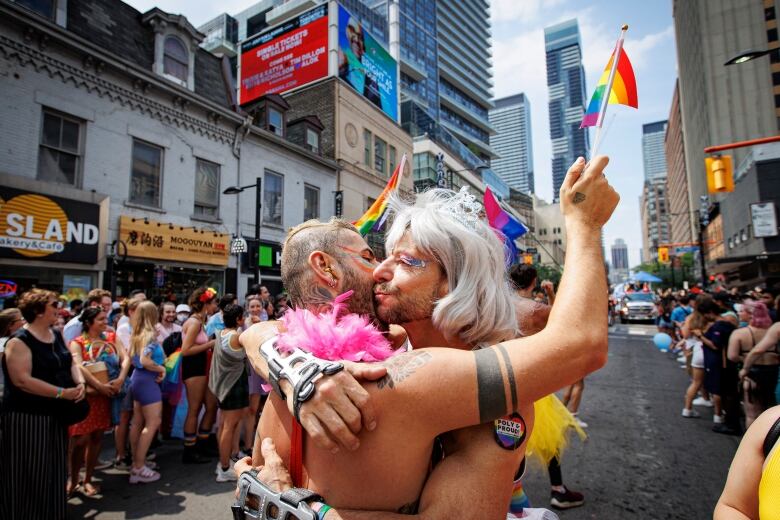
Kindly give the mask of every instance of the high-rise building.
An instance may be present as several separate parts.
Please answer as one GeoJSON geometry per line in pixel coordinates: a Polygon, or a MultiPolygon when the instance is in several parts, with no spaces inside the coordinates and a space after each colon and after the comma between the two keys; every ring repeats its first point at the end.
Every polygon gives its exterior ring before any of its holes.
{"type": "Polygon", "coordinates": [[[644,182],[643,190],[640,200],[640,212],[642,231],[643,261],[654,261],[657,257],[657,248],[670,242],[670,230],[666,196],[666,179],[657,179],[644,182]]]}
{"type": "Polygon", "coordinates": [[[667,193],[670,221],[670,238],[673,243],[690,243],[693,239],[691,228],[691,208],[688,196],[688,182],[686,174],[685,154],[679,98],[679,86],[676,82],[673,95],[664,145],[667,167],[667,193]]]}
{"type": "MultiPolygon", "coordinates": [[[[777,48],[779,44],[777,25],[778,4],[775,0],[674,0],[673,7],[679,80],[679,100],[683,126],[683,136],[690,209],[698,210],[700,196],[707,195],[704,147],[756,138],[777,135],[780,119],[780,73],[777,53],[737,65],[724,66],[725,62],[747,49],[777,48]]],[[[736,169],[753,150],[747,147],[730,151],[736,169]]],[[[694,237],[698,234],[698,221],[692,212],[689,226],[694,237]]]]}
{"type": "Polygon", "coordinates": [[[491,161],[491,165],[494,171],[512,188],[527,194],[534,192],[534,180],[532,146],[531,129],[531,117],[530,104],[525,94],[521,93],[516,95],[494,100],[495,107],[489,112],[489,118],[497,133],[490,137],[490,144],[500,157],[491,161]]]}
{"type": "Polygon", "coordinates": [[[629,268],[628,253],[628,249],[624,240],[620,238],[617,238],[611,247],[611,256],[613,269],[622,269],[626,270],[629,268]]]}
{"type": "Polygon", "coordinates": [[[552,152],[553,198],[557,201],[560,188],[569,166],[578,156],[589,157],[589,134],[587,128],[580,128],[586,101],[585,75],[582,60],[581,43],[577,20],[573,19],[553,26],[545,28],[545,40],[547,72],[547,81],[549,93],[549,112],[550,134],[552,142],[552,152]]]}
{"type": "Polygon", "coordinates": [[[661,121],[643,125],[642,143],[644,168],[644,177],[646,181],[652,181],[666,178],[667,171],[667,167],[664,147],[664,143],[668,121],[661,121]]]}

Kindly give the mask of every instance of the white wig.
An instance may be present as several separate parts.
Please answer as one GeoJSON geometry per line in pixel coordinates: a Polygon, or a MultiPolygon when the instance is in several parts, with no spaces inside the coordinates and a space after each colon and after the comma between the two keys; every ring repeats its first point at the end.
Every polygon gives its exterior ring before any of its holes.
{"type": "Polygon", "coordinates": [[[457,337],[468,344],[493,343],[516,337],[518,328],[510,285],[506,272],[504,245],[483,217],[478,217],[469,211],[468,202],[462,204],[464,194],[445,189],[433,189],[417,195],[414,204],[409,205],[395,195],[389,200],[389,208],[395,217],[385,239],[388,256],[407,230],[415,246],[426,255],[437,259],[447,276],[449,293],[435,303],[432,317],[433,324],[449,338],[457,337]]]}

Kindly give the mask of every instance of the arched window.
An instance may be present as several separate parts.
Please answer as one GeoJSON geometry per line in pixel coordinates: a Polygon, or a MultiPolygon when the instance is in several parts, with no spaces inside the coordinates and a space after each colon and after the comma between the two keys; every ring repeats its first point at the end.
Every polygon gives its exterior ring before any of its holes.
{"type": "Polygon", "coordinates": [[[169,36],[165,39],[164,48],[163,72],[168,75],[175,77],[186,83],[188,80],[189,57],[187,49],[180,39],[174,36],[169,36]]]}

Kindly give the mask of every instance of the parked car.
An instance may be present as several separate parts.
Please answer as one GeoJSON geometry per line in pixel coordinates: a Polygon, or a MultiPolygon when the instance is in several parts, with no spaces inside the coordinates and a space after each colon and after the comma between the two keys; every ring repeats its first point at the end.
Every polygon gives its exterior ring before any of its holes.
{"type": "Polygon", "coordinates": [[[626,294],[622,297],[619,307],[620,319],[621,323],[626,323],[631,321],[644,320],[654,321],[658,315],[657,304],[657,297],[652,293],[636,292],[626,294]]]}

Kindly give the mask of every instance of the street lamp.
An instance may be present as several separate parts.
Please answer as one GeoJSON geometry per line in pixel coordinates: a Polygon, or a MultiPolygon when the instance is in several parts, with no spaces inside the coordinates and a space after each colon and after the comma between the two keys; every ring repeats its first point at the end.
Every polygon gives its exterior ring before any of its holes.
{"type": "MultiPolygon", "coordinates": [[[[254,232],[255,248],[257,248],[258,254],[259,256],[259,247],[261,223],[262,193],[261,194],[262,181],[262,177],[257,177],[255,184],[240,187],[234,186],[229,187],[224,190],[222,194],[229,195],[237,195],[247,189],[254,187],[256,192],[255,217],[255,228],[254,232]]],[[[253,266],[254,274],[254,284],[260,284],[260,273],[259,258],[257,258],[253,266]]],[[[240,229],[238,229],[236,233],[240,235],[240,229]]]]}
{"type": "Polygon", "coordinates": [[[778,47],[774,49],[758,50],[749,50],[741,53],[733,57],[724,63],[725,66],[742,64],[764,56],[774,52],[778,51],[778,47]]]}

